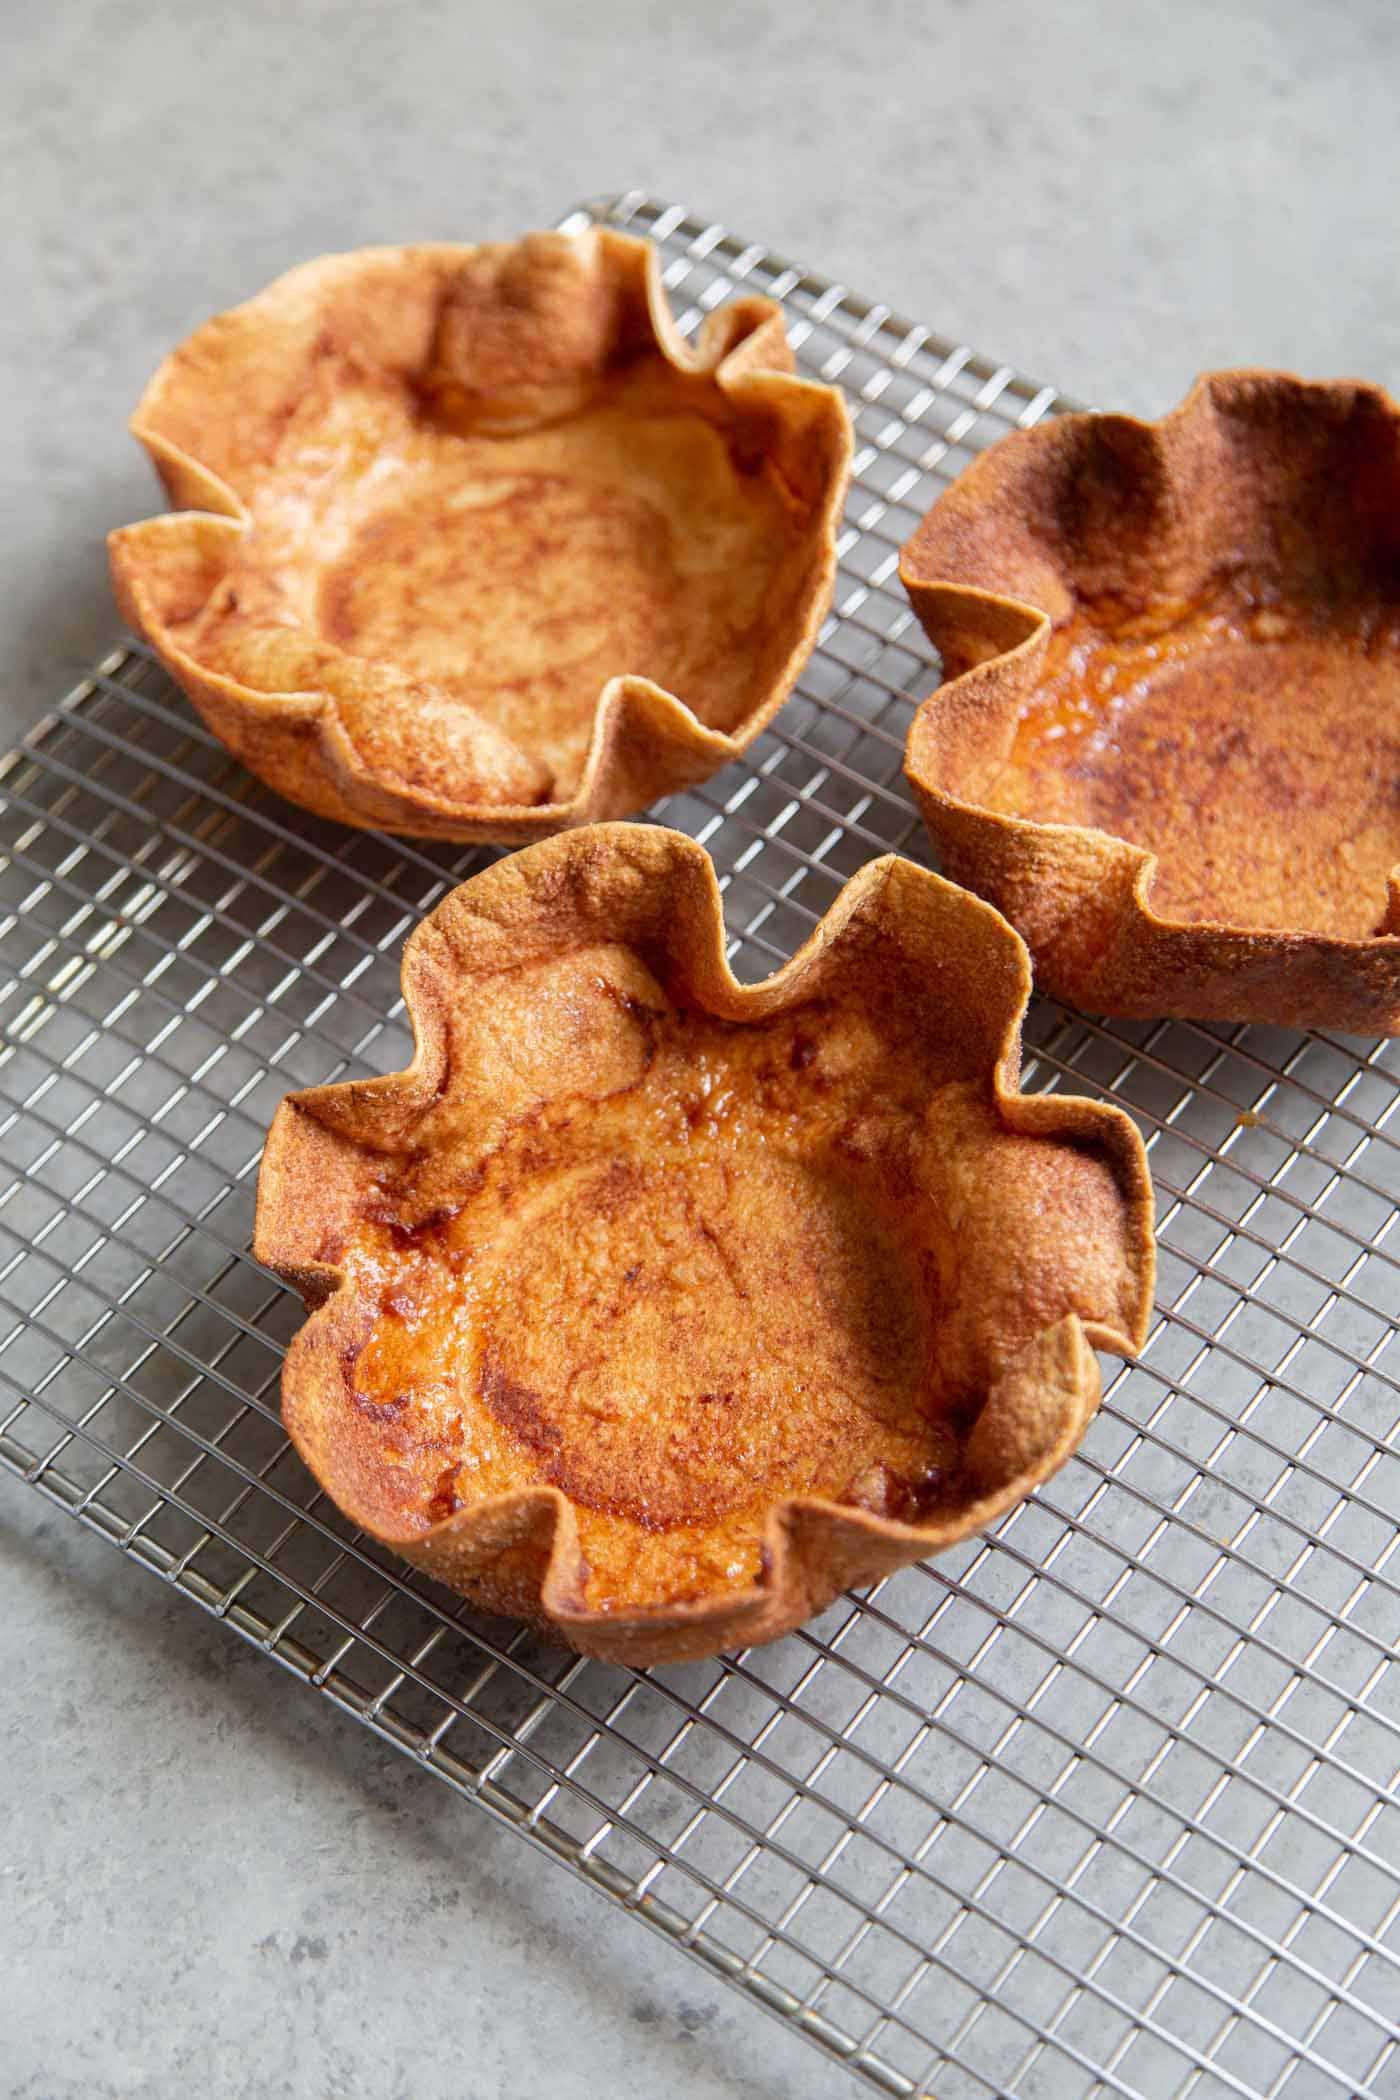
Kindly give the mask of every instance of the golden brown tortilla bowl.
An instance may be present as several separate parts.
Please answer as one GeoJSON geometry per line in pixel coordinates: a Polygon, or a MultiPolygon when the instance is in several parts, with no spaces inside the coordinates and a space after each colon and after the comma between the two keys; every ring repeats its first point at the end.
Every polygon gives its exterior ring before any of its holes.
{"type": "Polygon", "coordinates": [[[581,1652],[639,1665],[774,1639],[840,1593],[956,1541],[1024,1496],[1071,1453],[1100,1397],[1094,1346],[1126,1354],[1142,1344],[1153,1280],[1152,1198],[1142,1142],[1124,1114],[1085,1100],[1018,1092],[1019,1030],[1030,986],[1025,947],[991,907],[905,861],[880,859],[850,881],[801,953],[766,983],[741,987],[727,968],[719,890],[703,849],[664,829],[615,825],[561,835],[498,864],[449,895],[407,943],[402,981],[418,1047],[407,1072],[290,1095],[272,1123],[259,1185],[255,1249],[313,1308],[284,1365],[283,1419],[303,1459],[346,1515],[407,1559],[488,1609],[525,1618],[581,1652]]]}
{"type": "Polygon", "coordinates": [[[810,649],[830,597],[850,449],[850,421],[837,391],[795,377],[779,308],[763,298],[740,297],[708,317],[693,349],[676,329],[650,244],[597,228],[576,237],[539,233],[512,244],[374,249],[312,261],[198,330],[159,368],[132,421],[177,510],[113,533],[109,547],[117,599],[214,731],[253,771],[293,802],[345,823],[454,840],[520,841],[641,806],[707,776],[743,750],[780,707],[810,649]]]}
{"type": "Polygon", "coordinates": [[[909,736],[905,767],[948,872],[1000,907],[1031,946],[1039,988],[1086,1009],[1138,1016],[1184,1015],[1388,1034],[1400,1032],[1400,414],[1381,389],[1355,382],[1308,383],[1280,373],[1208,374],[1179,408],[1154,425],[1121,416],[1068,416],[1009,437],[983,455],[939,501],[904,550],[900,573],[922,624],[943,655],[946,683],[920,707],[909,736]]]}

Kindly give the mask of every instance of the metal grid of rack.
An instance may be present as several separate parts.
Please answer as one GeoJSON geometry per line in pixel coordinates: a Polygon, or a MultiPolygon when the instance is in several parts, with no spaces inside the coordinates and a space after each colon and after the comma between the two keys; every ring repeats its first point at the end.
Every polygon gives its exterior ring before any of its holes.
{"type": "MultiPolygon", "coordinates": [[[[895,2095],[1386,2100],[1400,2089],[1399,1346],[1399,1045],[1180,1023],[1108,1024],[1038,1003],[1029,1021],[1026,1085],[1098,1093],[1125,1104],[1147,1133],[1160,1200],[1160,1305],[1142,1362],[1115,1370],[1080,1456],[988,1535],[835,1606],[804,1632],[753,1654],[639,1675],[567,1657],[412,1576],[346,1525],[290,1454],[277,1419],[280,1354],[302,1310],[247,1254],[260,1139],[287,1088],[401,1064],[410,1046],[396,984],[404,935],[484,854],[345,832],[294,813],[249,778],[201,729],[156,665],[134,645],[110,656],[0,767],[0,1460],[93,1529],[884,2091],[895,2095]]],[[[783,300],[801,367],[847,389],[858,447],[834,610],[797,695],[744,761],[657,813],[705,842],[721,871],[737,969],[757,976],[788,955],[863,860],[925,845],[899,771],[906,723],[937,669],[896,585],[896,550],[941,486],[982,445],[1061,406],[1055,393],[684,212],[636,194],[574,213],[650,234],[685,328],[739,285],[783,300]]]]}

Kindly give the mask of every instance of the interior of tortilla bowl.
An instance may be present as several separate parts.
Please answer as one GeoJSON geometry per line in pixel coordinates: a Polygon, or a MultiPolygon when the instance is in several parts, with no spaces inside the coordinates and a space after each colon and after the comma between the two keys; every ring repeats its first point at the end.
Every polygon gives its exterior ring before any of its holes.
{"type": "Polygon", "coordinates": [[[452,796],[450,725],[435,742],[430,725],[444,711],[471,709],[505,739],[514,761],[497,760],[496,798],[527,803],[565,800],[579,782],[604,685],[617,675],[644,677],[675,695],[709,728],[733,732],[773,688],[791,645],[811,567],[811,515],[764,453],[762,419],[703,376],[675,369],[657,349],[636,349],[561,399],[502,407],[426,377],[363,369],[327,352],[313,367],[267,458],[244,467],[240,495],[250,518],[246,531],[205,543],[199,572],[176,560],[145,580],[168,639],[202,667],[267,692],[331,687],[351,741],[373,755],[401,746],[396,770],[408,786],[452,796]],[[335,678],[336,658],[393,668],[402,691],[335,678]]]}
{"type": "Polygon", "coordinates": [[[514,1117],[484,1156],[444,1107],[403,1157],[365,1156],[358,1195],[319,1251],[347,1280],[319,1316],[322,1359],[337,1366],[294,1426],[336,1498],[385,1535],[407,1540],[487,1498],[547,1482],[573,1503],[582,1554],[580,1607],[597,1612],[652,1608],[743,1590],[762,1578],[767,1515],[786,1497],[817,1497],[904,1521],[935,1523],[969,1499],[963,1447],[996,1375],[1028,1342],[1071,1312],[1132,1327],[1122,1188],[1095,1149],[1008,1130],[987,1082],[911,1022],[827,995],[747,1023],[719,1019],[679,1005],[633,951],[604,944],[525,968],[511,998],[589,1042],[589,1081],[514,1117]]]}
{"type": "Polygon", "coordinates": [[[1150,903],[1163,918],[1363,939],[1383,930],[1391,875],[1400,865],[1400,598],[1293,595],[1280,575],[1228,571],[1215,576],[1191,599],[1078,599],[1072,615],[1054,628],[1036,684],[995,755],[972,754],[959,791],[1004,814],[1103,830],[1157,855],[1150,903]]]}

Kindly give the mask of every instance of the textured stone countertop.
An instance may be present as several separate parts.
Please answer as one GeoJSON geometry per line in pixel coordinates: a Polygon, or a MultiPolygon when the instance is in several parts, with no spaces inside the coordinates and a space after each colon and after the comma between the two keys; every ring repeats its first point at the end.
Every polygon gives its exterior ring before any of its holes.
{"type": "MultiPolygon", "coordinates": [[[[1273,363],[1400,382],[1393,220],[1400,152],[1393,112],[1400,20],[1391,0],[1321,10],[1307,0],[1182,0],[1153,10],[1094,0],[1035,6],[979,0],[670,8],[650,0],[498,7],[454,1],[245,0],[234,9],[145,0],[68,0],[9,10],[0,98],[10,197],[0,341],[0,736],[8,744],[115,634],[100,548],[107,527],[156,507],[154,486],[123,422],[153,364],[195,322],[312,253],[379,240],[500,236],[551,220],[578,197],[636,186],[675,197],[1087,399],[1157,413],[1210,364],[1273,363]]],[[[182,2094],[483,2100],[547,2085],[551,2096],[796,2096],[845,2090],[842,2074],[11,1480],[0,1481],[0,1772],[0,2093],[36,2100],[182,2094]]]]}

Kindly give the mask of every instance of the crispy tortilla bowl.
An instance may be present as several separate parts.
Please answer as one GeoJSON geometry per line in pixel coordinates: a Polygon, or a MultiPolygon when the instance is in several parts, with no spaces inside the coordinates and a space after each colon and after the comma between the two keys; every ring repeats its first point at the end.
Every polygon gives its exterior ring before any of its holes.
{"type": "Polygon", "coordinates": [[[1029,943],[1040,989],[1091,1012],[1265,1022],[1385,1035],[1400,1032],[1400,415],[1381,390],[1358,382],[1308,383],[1282,373],[1239,372],[1205,376],[1179,408],[1155,425],[1120,416],[1068,416],[1008,437],[981,457],[940,500],[903,552],[900,572],[916,612],[944,658],[945,682],[918,710],[905,765],[947,872],[998,905],[1029,943]]]}
{"type": "Polygon", "coordinates": [[[417,1050],[406,1072],[289,1095],[272,1122],[259,1185],[255,1251],[312,1309],[285,1360],[283,1415],[298,1452],[347,1517],[414,1564],[489,1610],[521,1617],[582,1652],[633,1665],[693,1658],[782,1635],[840,1593],[957,1541],[1029,1493],[1072,1452],[1100,1398],[1095,1347],[1130,1355],[1144,1339],[1153,1279],[1152,1196],[1141,1139],[1116,1108],[1018,1090],[1020,1025],[1030,986],[1025,947],[990,906],[893,856],[869,864],[847,885],[799,955],[768,981],[743,987],[727,968],[719,890],[705,851],[668,829],[612,824],[559,835],[480,873],[441,903],[407,943],[402,977],[417,1050]]]}
{"type": "Polygon", "coordinates": [[[838,391],[796,377],[779,308],[761,297],[739,297],[708,316],[692,349],[675,326],[650,244],[596,228],[474,248],[444,245],[365,250],[308,263],[199,329],[160,367],[132,420],[175,509],[112,534],[109,554],[117,599],[218,737],[273,789],[317,814],[350,824],[448,840],[519,842],[626,812],[707,776],[745,749],[782,704],[810,650],[830,598],[852,438],[838,391]]]}

